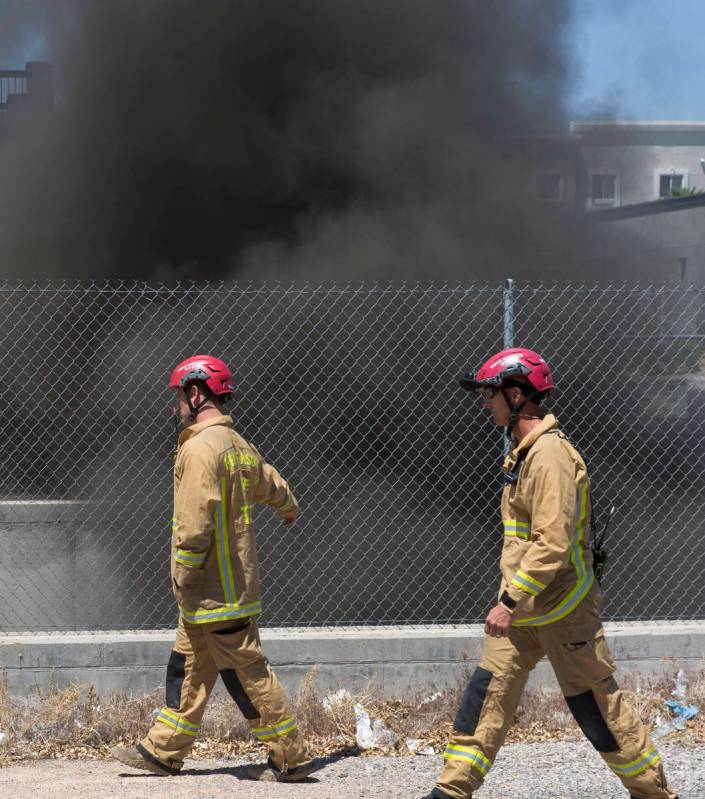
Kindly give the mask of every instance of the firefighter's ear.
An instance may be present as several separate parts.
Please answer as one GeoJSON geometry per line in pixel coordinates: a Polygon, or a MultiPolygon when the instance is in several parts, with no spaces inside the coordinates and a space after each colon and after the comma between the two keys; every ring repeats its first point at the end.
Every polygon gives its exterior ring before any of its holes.
{"type": "Polygon", "coordinates": [[[513,386],[507,389],[512,406],[516,406],[523,402],[526,398],[520,388],[516,386],[513,386]]]}

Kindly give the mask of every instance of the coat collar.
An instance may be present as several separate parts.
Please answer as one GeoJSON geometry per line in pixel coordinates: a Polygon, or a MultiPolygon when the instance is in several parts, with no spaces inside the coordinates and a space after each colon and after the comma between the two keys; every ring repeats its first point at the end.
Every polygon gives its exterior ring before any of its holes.
{"type": "Polygon", "coordinates": [[[533,428],[519,443],[515,448],[517,454],[529,449],[536,442],[539,437],[550,430],[558,427],[558,420],[554,415],[549,413],[541,420],[540,424],[533,428]]]}
{"type": "Polygon", "coordinates": [[[543,434],[553,429],[558,429],[559,425],[557,418],[552,414],[548,413],[541,421],[538,425],[531,430],[509,453],[505,461],[504,469],[506,471],[513,466],[521,455],[526,453],[543,434]]]}
{"type": "Polygon", "coordinates": [[[223,425],[233,428],[233,421],[231,416],[227,415],[220,415],[208,419],[202,422],[190,425],[181,432],[179,436],[179,446],[200,433],[206,428],[217,425],[223,425]]]}

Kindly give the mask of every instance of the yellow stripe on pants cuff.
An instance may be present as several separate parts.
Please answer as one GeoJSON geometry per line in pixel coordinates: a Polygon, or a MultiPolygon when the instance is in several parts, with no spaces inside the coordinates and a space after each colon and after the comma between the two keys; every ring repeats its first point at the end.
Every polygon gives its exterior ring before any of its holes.
{"type": "Polygon", "coordinates": [[[157,721],[160,721],[178,732],[194,737],[198,734],[199,726],[191,724],[176,714],[164,709],[162,709],[157,717],[157,721]]]}
{"type": "Polygon", "coordinates": [[[252,729],[252,733],[260,740],[267,740],[276,737],[282,736],[294,730],[298,729],[298,725],[293,717],[292,717],[276,725],[272,725],[267,727],[255,728],[252,729]]]}
{"type": "Polygon", "coordinates": [[[645,754],[634,760],[628,763],[621,765],[609,761],[605,761],[611,770],[619,776],[631,777],[637,776],[645,771],[652,766],[656,765],[662,760],[656,748],[651,748],[645,754]]]}
{"type": "Polygon", "coordinates": [[[444,753],[444,758],[469,763],[479,771],[484,777],[492,766],[492,762],[483,755],[479,750],[468,747],[463,747],[458,745],[448,744],[444,753]]]}

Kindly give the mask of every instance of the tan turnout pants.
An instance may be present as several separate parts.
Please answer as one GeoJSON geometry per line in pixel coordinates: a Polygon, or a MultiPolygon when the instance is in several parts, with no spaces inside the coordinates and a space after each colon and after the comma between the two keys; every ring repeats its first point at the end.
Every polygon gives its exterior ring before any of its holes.
{"type": "Polygon", "coordinates": [[[668,788],[660,757],[639,717],[626,703],[613,677],[616,670],[598,618],[579,608],[565,620],[541,627],[511,627],[509,638],[486,638],[482,658],[466,690],[454,724],[453,734],[445,752],[445,765],[433,795],[438,798],[467,799],[480,787],[490,768],[512,722],[529,674],[544,654],[548,657],[570,710],[586,736],[601,755],[606,764],[636,799],[676,799],[676,794],[668,788]]]}
{"type": "Polygon", "coordinates": [[[249,723],[253,735],[270,746],[270,762],[284,774],[309,761],[304,741],[290,712],[285,694],[262,651],[256,621],[252,619],[247,621],[227,621],[198,625],[179,622],[175,646],[167,667],[166,704],[138,748],[144,757],[155,759],[175,772],[180,770],[196,739],[207,702],[219,674],[230,694],[249,723]]]}

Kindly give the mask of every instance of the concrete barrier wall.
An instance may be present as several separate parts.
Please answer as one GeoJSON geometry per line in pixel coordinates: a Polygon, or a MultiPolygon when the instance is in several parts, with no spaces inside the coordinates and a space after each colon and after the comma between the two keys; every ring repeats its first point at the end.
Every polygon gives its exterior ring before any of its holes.
{"type": "Polygon", "coordinates": [[[173,615],[173,598],[170,594],[168,564],[168,533],[157,540],[145,541],[139,550],[140,567],[148,574],[152,582],[134,568],[135,540],[124,540],[125,528],[132,529],[136,523],[116,523],[118,511],[95,501],[73,500],[0,500],[0,634],[41,630],[91,630],[145,625],[159,617],[159,609],[168,605],[173,615]],[[154,584],[161,584],[158,603],[154,596],[154,584]],[[156,562],[160,564],[161,572],[151,565],[156,562]]]}
{"type": "Polygon", "coordinates": [[[40,627],[42,622],[50,628],[71,629],[86,621],[78,585],[83,585],[91,570],[91,547],[88,542],[81,542],[81,517],[86,503],[77,501],[33,500],[2,500],[0,504],[0,606],[0,629],[19,631],[40,627]]]}
{"type": "MultiPolygon", "coordinates": [[[[263,648],[289,692],[294,691],[305,674],[316,666],[318,687],[323,692],[345,687],[351,691],[364,690],[371,684],[383,695],[391,698],[427,695],[433,691],[457,685],[478,662],[484,635],[480,626],[450,627],[440,625],[413,628],[329,629],[266,629],[262,631],[263,648]]],[[[0,668],[12,697],[27,696],[45,691],[52,683],[61,688],[73,682],[92,683],[101,695],[116,693],[138,696],[163,687],[167,660],[174,640],[174,633],[134,633],[9,636],[0,637],[0,668]]],[[[616,623],[605,624],[608,640],[621,673],[639,674],[650,677],[673,676],[680,667],[691,673],[705,669],[705,622],[680,622],[668,624],[616,623]]],[[[532,675],[530,685],[557,688],[549,663],[542,661],[532,675]]]]}

